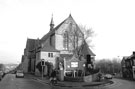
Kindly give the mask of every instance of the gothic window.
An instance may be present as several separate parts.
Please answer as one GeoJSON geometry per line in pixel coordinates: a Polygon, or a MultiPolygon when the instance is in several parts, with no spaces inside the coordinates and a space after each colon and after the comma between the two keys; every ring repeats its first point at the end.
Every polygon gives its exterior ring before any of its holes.
{"type": "Polygon", "coordinates": [[[66,30],[63,36],[63,46],[66,51],[68,48],[68,32],[66,30]]]}

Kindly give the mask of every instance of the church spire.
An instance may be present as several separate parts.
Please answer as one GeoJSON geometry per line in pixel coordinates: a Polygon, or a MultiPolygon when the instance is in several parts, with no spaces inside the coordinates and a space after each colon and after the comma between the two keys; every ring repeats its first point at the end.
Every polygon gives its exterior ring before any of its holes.
{"type": "Polygon", "coordinates": [[[52,13],[52,16],[50,24],[50,30],[53,30],[54,26],[53,15],[52,13]]]}

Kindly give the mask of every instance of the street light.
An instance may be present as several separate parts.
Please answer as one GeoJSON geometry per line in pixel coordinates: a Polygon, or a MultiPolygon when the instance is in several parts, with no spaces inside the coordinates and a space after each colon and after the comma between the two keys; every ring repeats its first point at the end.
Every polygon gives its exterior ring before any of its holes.
{"type": "Polygon", "coordinates": [[[43,68],[45,65],[45,60],[43,59],[41,59],[41,63],[42,69],[42,80],[43,78],[43,68]]]}

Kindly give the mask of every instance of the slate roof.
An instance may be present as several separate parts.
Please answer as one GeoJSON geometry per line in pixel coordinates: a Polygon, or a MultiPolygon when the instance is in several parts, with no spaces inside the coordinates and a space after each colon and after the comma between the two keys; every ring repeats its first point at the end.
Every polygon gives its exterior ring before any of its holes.
{"type": "Polygon", "coordinates": [[[28,37],[26,45],[26,49],[29,51],[31,51],[35,48],[36,44],[36,39],[29,39],[28,37]]]}
{"type": "Polygon", "coordinates": [[[60,52],[53,47],[51,46],[46,46],[46,47],[41,49],[41,51],[52,52],[60,52]]]}
{"type": "Polygon", "coordinates": [[[47,39],[45,43],[44,44],[43,48],[41,48],[41,51],[52,52],[60,52],[54,48],[54,47],[50,45],[50,39],[47,39]]]}
{"type": "Polygon", "coordinates": [[[66,61],[69,61],[73,56],[73,54],[60,54],[60,61],[65,61],[63,59],[65,58],[66,61]]]}
{"type": "Polygon", "coordinates": [[[45,42],[44,48],[40,50],[45,51],[53,52],[56,51],[54,52],[59,51],[57,50],[52,46],[49,45],[49,43],[50,43],[48,39],[50,38],[50,36],[55,34],[55,30],[57,30],[66,20],[66,19],[62,22],[52,30],[51,30],[41,38],[40,43],[40,44],[44,42],[45,42]]]}
{"type": "MultiPolygon", "coordinates": [[[[54,52],[52,51],[59,51],[55,49],[56,48],[49,45],[50,44],[49,40],[48,40],[51,35],[54,35],[56,30],[58,30],[61,25],[68,19],[73,19],[74,20],[71,15],[70,13],[69,17],[62,22],[52,30],[51,30],[45,35],[41,38],[40,43],[40,44],[44,42],[45,42],[44,48],[40,50],[52,52],[50,51],[54,52]]],[[[86,55],[86,54],[90,54],[92,56],[96,56],[91,50],[88,46],[88,45],[85,41],[83,45],[82,44],[83,48],[82,46],[83,50],[82,48],[82,53],[86,55]]],[[[81,33],[81,31],[80,29],[76,23],[77,29],[79,29],[80,31],[81,33]]]]}
{"type": "MultiPolygon", "coordinates": [[[[69,17],[62,22],[52,30],[50,31],[40,39],[43,41],[46,41],[48,37],[54,34],[55,34],[55,30],[59,30],[58,29],[67,19],[72,18],[73,19],[70,13],[69,17]]],[[[78,25],[77,28],[79,28],[78,25]]]]}
{"type": "Polygon", "coordinates": [[[96,56],[89,47],[87,43],[86,42],[85,40],[83,46],[82,44],[82,49],[81,53],[85,55],[90,54],[92,56],[96,56]]]}
{"type": "Polygon", "coordinates": [[[41,38],[41,42],[46,41],[48,38],[50,36],[54,34],[55,34],[55,30],[57,30],[65,21],[65,20],[62,22],[52,30],[50,31],[45,35],[41,38]]]}
{"type": "Polygon", "coordinates": [[[68,58],[73,56],[73,54],[60,54],[60,57],[64,58],[64,57],[68,58]]]}

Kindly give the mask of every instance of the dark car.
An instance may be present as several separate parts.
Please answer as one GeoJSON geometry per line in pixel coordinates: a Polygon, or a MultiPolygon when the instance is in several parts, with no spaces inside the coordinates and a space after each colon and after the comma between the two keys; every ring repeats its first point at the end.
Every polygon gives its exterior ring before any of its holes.
{"type": "Polygon", "coordinates": [[[4,75],[4,72],[2,71],[0,71],[0,79],[1,81],[4,75]]]}

